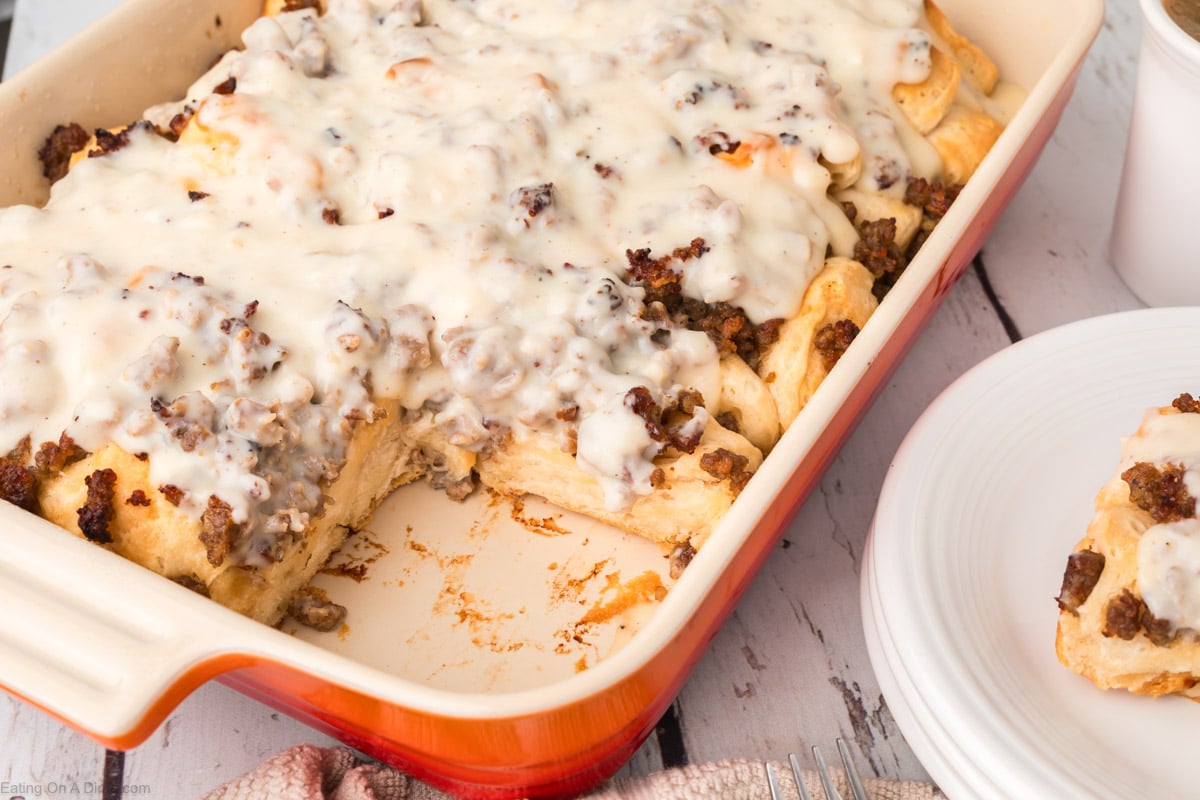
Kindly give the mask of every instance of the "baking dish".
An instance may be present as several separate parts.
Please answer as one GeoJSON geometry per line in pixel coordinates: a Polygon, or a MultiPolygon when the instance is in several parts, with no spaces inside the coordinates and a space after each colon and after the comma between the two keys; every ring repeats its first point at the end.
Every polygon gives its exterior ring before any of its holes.
{"type": "MultiPolygon", "coordinates": [[[[855,421],[982,242],[1053,128],[1102,15],[1099,3],[1081,1],[1052,11],[1029,5],[995,20],[963,3],[944,5],[960,27],[994,53],[1007,77],[1030,90],[1024,106],[957,204],[695,560],[661,603],[635,606],[645,619],[626,618],[581,650],[536,647],[537,637],[509,621],[531,626],[569,605],[561,593],[512,601],[459,586],[458,578],[496,582],[520,595],[533,567],[549,574],[553,546],[586,540],[597,549],[593,565],[617,559],[601,572],[634,575],[649,558],[637,542],[565,516],[547,515],[531,505],[519,510],[480,497],[453,519],[417,486],[394,497],[354,545],[364,563],[383,551],[361,583],[337,574],[322,578],[356,595],[347,634],[304,638],[253,624],[8,507],[1,510],[11,546],[0,576],[14,619],[0,636],[0,684],[111,746],[130,747],[146,736],[188,689],[215,676],[362,749],[462,795],[499,796],[562,794],[584,790],[615,770],[648,733],[855,421]],[[427,611],[406,605],[402,590],[416,590],[428,574],[412,572],[421,560],[432,563],[437,596],[450,601],[427,611]],[[530,562],[519,570],[512,559],[448,549],[474,538],[491,545],[509,535],[530,562]],[[360,635],[376,622],[401,617],[420,623],[390,636],[360,635]],[[448,573],[465,556],[492,567],[479,577],[448,573]],[[444,651],[432,651],[424,642],[445,642],[445,632],[464,634],[444,651]]],[[[149,103],[175,95],[255,14],[258,4],[224,1],[167,9],[162,3],[133,2],[3,88],[0,101],[9,131],[3,201],[37,202],[43,185],[31,156],[52,124],[72,118],[89,127],[125,121],[149,103]],[[191,65],[174,55],[190,40],[199,44],[191,65]],[[119,43],[132,38],[152,44],[128,54],[119,43]]]]}

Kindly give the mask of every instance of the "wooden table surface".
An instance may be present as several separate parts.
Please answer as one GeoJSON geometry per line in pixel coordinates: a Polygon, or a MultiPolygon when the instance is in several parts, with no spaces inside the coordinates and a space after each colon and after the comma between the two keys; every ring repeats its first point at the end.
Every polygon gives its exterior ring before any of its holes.
{"type": "MultiPolygon", "coordinates": [[[[910,426],[933,398],[966,369],[1017,339],[1073,320],[1141,306],[1113,272],[1107,257],[1107,238],[1118,185],[1136,69],[1141,24],[1135,0],[1109,0],[1106,23],[1085,64],[1072,101],[1034,171],[983,248],[840,453],[658,727],[620,775],[638,775],[672,765],[734,757],[776,758],[845,737],[864,773],[896,778],[928,778],[891,717],[872,672],[863,636],[858,593],[861,559],[872,513],[889,460],[910,426]]],[[[53,795],[52,788],[77,787],[76,797],[125,797],[191,798],[253,767],[280,750],[297,743],[331,744],[331,739],[216,683],[198,689],[141,747],[116,754],[15,700],[0,693],[0,799],[53,795]]],[[[70,28],[97,16],[115,0],[18,0],[4,74],[10,75],[70,33],[70,28]]]]}

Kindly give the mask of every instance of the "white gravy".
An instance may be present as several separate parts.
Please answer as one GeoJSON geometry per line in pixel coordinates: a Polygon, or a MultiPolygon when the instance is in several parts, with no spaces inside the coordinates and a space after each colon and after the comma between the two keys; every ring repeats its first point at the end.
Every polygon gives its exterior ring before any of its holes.
{"type": "Polygon", "coordinates": [[[687,388],[718,397],[717,353],[705,335],[642,320],[642,290],[624,284],[628,251],[648,247],[656,258],[701,237],[710,250],[685,266],[684,290],[695,297],[740,305],[754,323],[792,315],[829,249],[844,251],[853,241],[827,196],[830,165],[862,159],[860,186],[900,194],[909,174],[932,176],[928,151],[910,155],[889,94],[893,83],[919,81],[927,74],[929,38],[918,29],[922,0],[424,0],[331,0],[327,13],[299,12],[259,20],[244,33],[244,49],[229,53],[192,87],[185,101],[149,110],[146,117],[162,127],[186,105],[195,113],[177,144],[148,131],[133,131],[129,147],[73,166],[44,206],[0,210],[0,454],[30,435],[35,446],[66,433],[88,451],[110,442],[149,457],[154,482],[185,488],[184,508],[198,515],[211,494],[230,504],[236,522],[267,530],[303,530],[325,479],[341,465],[353,421],[376,415],[375,396],[428,412],[454,444],[479,451],[500,436],[546,432],[578,443],[578,463],[601,482],[614,509],[650,491],[650,461],[660,450],[623,398],[630,389],[645,385],[659,403],[687,388]],[[711,150],[733,140],[774,149],[748,167],[734,167],[711,150]],[[571,404],[579,411],[570,423],[556,415],[571,404]],[[211,91],[232,76],[233,94],[211,91]]]}
{"type": "MultiPolygon", "coordinates": [[[[1153,525],[1142,534],[1137,547],[1138,586],[1146,605],[1156,618],[1168,620],[1175,625],[1200,630],[1200,520],[1191,518],[1173,522],[1153,525]]],[[[1141,461],[1162,467],[1169,464],[1182,467],[1184,485],[1191,496],[1200,498],[1200,413],[1162,414],[1151,410],[1147,415],[1138,434],[1123,440],[1122,471],[1141,461]]]]}

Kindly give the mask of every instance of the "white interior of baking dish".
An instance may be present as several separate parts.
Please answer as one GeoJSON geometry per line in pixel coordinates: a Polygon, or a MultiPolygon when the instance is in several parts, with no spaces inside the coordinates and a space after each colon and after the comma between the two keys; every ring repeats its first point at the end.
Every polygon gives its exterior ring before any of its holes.
{"type": "MultiPolygon", "coordinates": [[[[940,2],[957,27],[992,53],[1006,79],[1028,90],[1027,98],[984,164],[911,266],[677,583],[671,586],[666,555],[657,545],[532,500],[521,504],[480,493],[461,506],[425,486],[406,487],[387,500],[366,529],[356,534],[318,584],[351,610],[345,628],[325,635],[287,625],[279,632],[240,617],[10,506],[0,507],[8,544],[0,572],[0,594],[11,599],[9,621],[0,632],[0,683],[85,728],[106,736],[127,731],[166,687],[191,666],[226,652],[262,655],[403,706],[474,718],[530,713],[599,692],[633,672],[685,626],[696,608],[712,593],[769,504],[788,494],[787,481],[895,329],[939,271],[953,242],[989,199],[1022,145],[1079,64],[1103,20],[1103,0],[1067,0],[1053,5],[1027,0],[1001,7],[958,0],[940,2]],[[655,573],[670,590],[663,598],[622,605],[650,585],[646,573],[655,573]]],[[[34,154],[53,123],[74,120],[90,126],[126,123],[148,105],[175,95],[206,67],[222,39],[245,26],[260,6],[258,0],[166,4],[156,0],[134,0],[0,88],[0,113],[5,121],[0,202],[39,202],[45,190],[34,154]],[[203,43],[195,54],[181,58],[189,40],[203,43]]]]}

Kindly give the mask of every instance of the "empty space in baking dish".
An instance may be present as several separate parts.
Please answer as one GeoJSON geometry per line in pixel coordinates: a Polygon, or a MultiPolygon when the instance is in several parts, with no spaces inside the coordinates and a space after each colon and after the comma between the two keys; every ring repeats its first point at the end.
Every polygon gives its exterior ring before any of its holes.
{"type": "Polygon", "coordinates": [[[550,505],[537,498],[511,499],[480,489],[460,505],[425,485],[413,484],[393,492],[362,531],[354,533],[311,584],[349,610],[346,620],[336,631],[318,632],[285,618],[281,629],[316,645],[406,679],[437,688],[466,691],[518,691],[561,680],[590,667],[625,644],[660,603],[672,583],[667,555],[661,545],[550,505]]]}

